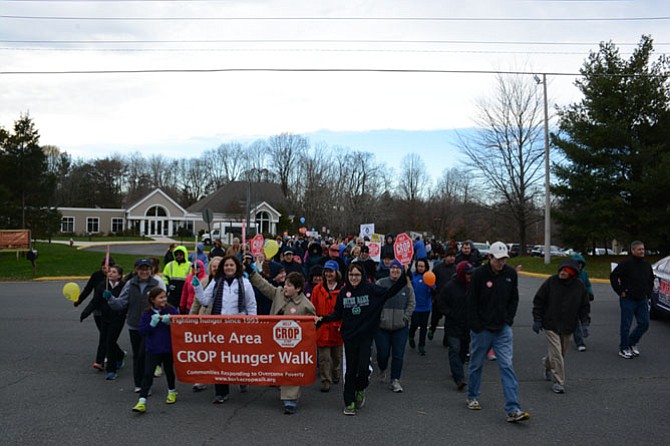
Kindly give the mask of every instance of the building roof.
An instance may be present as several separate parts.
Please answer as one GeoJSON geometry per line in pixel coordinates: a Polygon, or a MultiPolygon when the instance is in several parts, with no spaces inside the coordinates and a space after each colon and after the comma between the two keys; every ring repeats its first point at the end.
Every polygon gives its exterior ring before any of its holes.
{"type": "Polygon", "coordinates": [[[246,211],[246,207],[247,187],[251,184],[250,202],[251,209],[265,201],[275,209],[286,208],[287,203],[279,184],[266,182],[251,182],[238,181],[228,183],[206,197],[195,203],[187,208],[187,212],[196,213],[201,212],[207,208],[211,209],[214,213],[235,214],[243,215],[246,211]]]}

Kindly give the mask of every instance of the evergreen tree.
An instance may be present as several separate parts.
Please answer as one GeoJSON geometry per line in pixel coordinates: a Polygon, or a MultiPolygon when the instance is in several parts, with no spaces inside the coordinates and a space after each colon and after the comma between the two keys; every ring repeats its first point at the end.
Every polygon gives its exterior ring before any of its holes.
{"type": "Polygon", "coordinates": [[[581,249],[615,239],[626,244],[634,239],[644,239],[649,246],[670,247],[670,217],[667,194],[670,183],[670,94],[668,82],[668,59],[664,56],[652,62],[653,43],[650,37],[644,35],[629,60],[624,60],[613,43],[601,43],[598,51],[591,53],[580,71],[582,76],[575,83],[584,96],[582,100],[559,110],[560,134],[552,134],[552,145],[560,150],[566,161],[553,167],[558,182],[553,191],[560,202],[556,218],[561,225],[563,239],[581,249]]]}

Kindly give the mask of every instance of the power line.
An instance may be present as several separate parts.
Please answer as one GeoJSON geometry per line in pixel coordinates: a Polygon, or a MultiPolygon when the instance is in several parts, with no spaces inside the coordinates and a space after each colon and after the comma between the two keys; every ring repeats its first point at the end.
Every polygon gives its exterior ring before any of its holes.
{"type": "MultiPolygon", "coordinates": [[[[147,74],[196,73],[243,72],[278,72],[327,73],[384,73],[397,74],[412,73],[435,74],[479,74],[530,75],[545,74],[549,76],[581,76],[581,73],[565,72],[519,71],[485,70],[451,70],[429,69],[383,69],[361,68],[214,68],[212,69],[148,69],[126,70],[80,70],[4,71],[0,71],[0,75],[47,75],[80,74],[147,74]]],[[[592,74],[601,77],[665,77],[661,75],[643,73],[619,74],[592,74]]]]}
{"type": "Polygon", "coordinates": [[[362,17],[358,16],[348,17],[337,16],[331,17],[310,16],[262,17],[241,16],[233,17],[205,17],[201,16],[185,17],[106,17],[84,16],[44,16],[22,15],[0,15],[0,19],[35,20],[80,20],[103,21],[395,21],[406,22],[410,21],[427,22],[431,21],[440,22],[588,22],[628,22],[651,21],[670,21],[670,16],[628,17],[584,17],[580,18],[560,17],[544,17],[540,18],[524,17],[362,17]]]}
{"type": "MultiPolygon", "coordinates": [[[[460,40],[434,40],[366,39],[206,39],[156,40],[26,40],[0,39],[0,43],[48,44],[133,44],[140,43],[144,44],[179,43],[302,43],[366,43],[375,44],[379,43],[386,44],[457,44],[490,45],[528,45],[567,46],[597,46],[601,42],[567,42],[545,41],[490,41],[460,40]]],[[[617,46],[636,46],[640,43],[617,43],[617,46]]],[[[654,42],[654,46],[670,45],[670,42],[654,42]]]]}
{"type": "MultiPolygon", "coordinates": [[[[158,53],[163,52],[308,52],[375,53],[431,53],[454,54],[516,54],[539,55],[584,55],[584,52],[572,51],[510,51],[488,50],[439,50],[403,49],[338,49],[316,48],[196,48],[28,48],[0,47],[0,51],[31,52],[126,52],[130,53],[135,52],[154,52],[158,53]]],[[[624,52],[619,54],[626,55],[634,54],[624,52]]],[[[667,53],[655,53],[659,55],[664,55],[667,53]]]]}

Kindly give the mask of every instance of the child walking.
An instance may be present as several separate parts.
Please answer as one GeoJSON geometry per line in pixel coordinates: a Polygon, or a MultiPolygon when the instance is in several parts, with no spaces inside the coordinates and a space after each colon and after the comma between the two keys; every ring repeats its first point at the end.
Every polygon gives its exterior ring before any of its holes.
{"type": "Polygon", "coordinates": [[[141,387],[139,400],[132,410],[141,413],[146,412],[146,400],[152,385],[156,366],[162,365],[163,371],[167,380],[168,390],[166,404],[172,404],[176,402],[177,393],[175,387],[175,375],[173,363],[170,328],[170,315],[178,315],[177,309],[167,304],[167,293],[158,286],[150,290],[148,300],[151,307],[141,315],[139,327],[140,335],[144,337],[146,346],[145,369],[141,387]]]}

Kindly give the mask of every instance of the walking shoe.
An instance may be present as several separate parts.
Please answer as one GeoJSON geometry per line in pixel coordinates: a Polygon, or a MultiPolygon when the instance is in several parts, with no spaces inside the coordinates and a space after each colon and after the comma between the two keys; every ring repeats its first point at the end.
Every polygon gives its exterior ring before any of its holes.
{"type": "Polygon", "coordinates": [[[419,346],[418,351],[419,355],[421,356],[425,356],[426,354],[425,348],[423,346],[419,346]]]}
{"type": "Polygon", "coordinates": [[[343,410],[344,415],[353,416],[357,415],[356,414],[356,407],[355,403],[348,404],[350,405],[345,406],[344,411],[343,410]]]}
{"type": "Polygon", "coordinates": [[[175,391],[169,391],[167,395],[166,401],[166,404],[172,404],[176,403],[177,397],[177,392],[175,391]]]}
{"type": "Polygon", "coordinates": [[[526,420],[529,418],[529,414],[519,409],[517,409],[507,414],[506,422],[514,422],[526,420]]]}
{"type": "Polygon", "coordinates": [[[434,337],[434,331],[433,329],[429,329],[427,333],[427,338],[432,341],[434,337]]]}
{"type": "Polygon", "coordinates": [[[285,404],[284,407],[284,414],[291,415],[296,413],[297,407],[298,406],[285,404]]]}
{"type": "Polygon", "coordinates": [[[92,367],[97,370],[100,371],[104,371],[104,366],[102,364],[95,362],[94,362],[92,367]]]}
{"type": "Polygon", "coordinates": [[[138,402],[132,409],[133,412],[143,413],[146,412],[146,404],[138,401],[138,402]]]}
{"type": "Polygon", "coordinates": [[[361,409],[365,404],[366,399],[365,394],[365,390],[355,391],[355,405],[356,409],[361,409]]]}
{"type": "Polygon", "coordinates": [[[125,363],[125,359],[127,355],[127,351],[123,351],[123,355],[121,359],[122,360],[117,361],[116,364],[116,369],[119,370],[124,367],[125,363]]]}
{"type": "Polygon", "coordinates": [[[547,359],[546,357],[542,357],[541,362],[542,362],[543,370],[543,377],[545,381],[552,381],[551,371],[547,366],[547,359]]]}
{"type": "Polygon", "coordinates": [[[490,349],[487,353],[487,360],[491,361],[495,361],[497,358],[493,349],[490,349]]]}
{"type": "Polygon", "coordinates": [[[162,376],[162,370],[161,366],[156,366],[155,370],[154,371],[154,377],[157,378],[161,376],[162,376]]]}
{"type": "Polygon", "coordinates": [[[482,408],[481,407],[477,399],[467,399],[466,401],[468,409],[473,410],[479,410],[482,408]]]}
{"type": "Polygon", "coordinates": [[[560,394],[565,393],[565,391],[564,386],[558,383],[554,383],[552,387],[552,391],[555,393],[560,394]]]}
{"type": "Polygon", "coordinates": [[[204,390],[208,387],[204,384],[201,384],[197,383],[192,386],[194,392],[199,392],[204,390]]]}
{"type": "Polygon", "coordinates": [[[636,357],[640,355],[639,348],[638,350],[637,345],[631,345],[629,348],[629,350],[633,357],[636,357]]]}
{"type": "Polygon", "coordinates": [[[229,399],[229,395],[222,396],[220,395],[215,395],[215,397],[213,401],[211,402],[214,404],[222,404],[229,399]]]}
{"type": "Polygon", "coordinates": [[[402,393],[403,391],[403,389],[398,379],[393,379],[390,384],[390,386],[391,390],[395,393],[402,393]]]}
{"type": "Polygon", "coordinates": [[[388,371],[386,370],[379,370],[379,372],[378,379],[379,383],[384,384],[388,382],[388,371]]]}
{"type": "Polygon", "coordinates": [[[409,344],[410,348],[414,349],[416,346],[416,344],[414,338],[409,338],[409,344]]]}
{"type": "Polygon", "coordinates": [[[330,391],[330,382],[327,380],[323,380],[322,383],[320,391],[325,393],[330,391]]]}
{"type": "Polygon", "coordinates": [[[141,387],[134,387],[134,393],[140,393],[141,389],[141,387]]]}
{"type": "Polygon", "coordinates": [[[582,344],[577,347],[577,349],[579,352],[583,352],[586,351],[586,346],[582,344]]]}
{"type": "Polygon", "coordinates": [[[630,349],[624,349],[619,351],[619,356],[625,359],[631,359],[633,356],[632,351],[631,353],[630,349]]]}
{"type": "Polygon", "coordinates": [[[466,388],[467,384],[462,380],[460,380],[456,382],[456,386],[458,391],[462,391],[466,388]]]}
{"type": "Polygon", "coordinates": [[[114,372],[108,372],[106,375],[106,380],[116,380],[117,376],[118,375],[114,372]]]}

